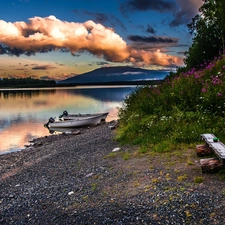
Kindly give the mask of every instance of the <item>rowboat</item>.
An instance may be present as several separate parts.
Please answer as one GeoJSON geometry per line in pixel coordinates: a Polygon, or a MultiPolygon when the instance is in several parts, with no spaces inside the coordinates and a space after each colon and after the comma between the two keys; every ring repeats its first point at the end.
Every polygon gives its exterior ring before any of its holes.
{"type": "Polygon", "coordinates": [[[102,115],[98,115],[96,116],[86,117],[74,119],[72,120],[60,121],[56,121],[51,117],[49,120],[44,126],[48,128],[72,128],[81,127],[85,127],[93,125],[96,125],[100,123],[102,118],[102,115]]]}
{"type": "Polygon", "coordinates": [[[62,112],[64,113],[58,117],[61,118],[63,118],[63,120],[70,120],[79,119],[87,117],[100,116],[100,114],[102,118],[100,119],[103,121],[105,120],[109,113],[110,112],[98,113],[87,114],[81,113],[68,113],[66,110],[62,112]]]}

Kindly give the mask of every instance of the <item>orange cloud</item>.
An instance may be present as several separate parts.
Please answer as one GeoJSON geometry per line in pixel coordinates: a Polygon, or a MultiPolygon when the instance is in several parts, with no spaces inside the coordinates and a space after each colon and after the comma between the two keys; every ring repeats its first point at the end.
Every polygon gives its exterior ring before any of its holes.
{"type": "Polygon", "coordinates": [[[139,66],[150,65],[159,65],[167,67],[178,65],[181,65],[183,62],[182,58],[177,57],[168,55],[163,53],[158,50],[150,53],[146,51],[142,50],[133,50],[132,48],[130,55],[130,61],[135,64],[138,64],[139,66]]]}
{"type": "Polygon", "coordinates": [[[134,50],[131,45],[129,46],[119,35],[115,33],[113,29],[94,22],[90,20],[83,23],[78,23],[62,21],[53,16],[43,18],[39,17],[30,18],[28,23],[22,22],[8,23],[0,19],[0,42],[7,47],[1,46],[0,54],[13,54],[17,55],[24,54],[30,55],[36,52],[46,52],[59,49],[68,49],[74,56],[76,52],[81,52],[86,51],[91,53],[97,57],[103,58],[108,61],[113,62],[130,62],[134,64],[152,65],[171,66],[177,66],[182,65],[182,59],[178,57],[164,54],[158,51],[153,52],[145,50],[134,50]]]}

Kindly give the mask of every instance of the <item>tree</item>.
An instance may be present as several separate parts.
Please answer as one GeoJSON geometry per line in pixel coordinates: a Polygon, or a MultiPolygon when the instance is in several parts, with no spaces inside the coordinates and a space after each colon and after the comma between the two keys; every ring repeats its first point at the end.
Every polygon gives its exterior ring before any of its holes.
{"type": "Polygon", "coordinates": [[[188,70],[194,67],[197,68],[201,67],[205,62],[210,61],[221,54],[221,52],[224,52],[225,46],[225,0],[203,0],[204,4],[200,7],[198,15],[193,18],[191,23],[187,25],[189,31],[192,36],[193,34],[193,40],[192,44],[187,52],[185,53],[186,57],[184,61],[188,70]]]}

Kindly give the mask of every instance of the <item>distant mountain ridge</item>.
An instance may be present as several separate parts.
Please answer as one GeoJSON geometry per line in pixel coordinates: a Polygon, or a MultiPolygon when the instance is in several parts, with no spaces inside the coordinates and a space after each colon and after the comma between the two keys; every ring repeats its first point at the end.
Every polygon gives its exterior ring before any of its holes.
{"type": "Polygon", "coordinates": [[[126,66],[120,66],[118,67],[107,67],[95,69],[95,70],[71,77],[67,79],[59,81],[58,83],[61,84],[83,83],[99,83],[104,82],[102,83],[111,82],[122,82],[127,81],[156,80],[163,80],[168,73],[167,71],[146,70],[146,69],[137,68],[126,66]]]}

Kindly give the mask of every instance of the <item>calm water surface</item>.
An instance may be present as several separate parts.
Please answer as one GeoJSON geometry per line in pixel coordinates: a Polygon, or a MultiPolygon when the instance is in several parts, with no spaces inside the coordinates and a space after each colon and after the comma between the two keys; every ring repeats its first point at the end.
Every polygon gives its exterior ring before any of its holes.
{"type": "Polygon", "coordinates": [[[122,105],[122,103],[126,96],[137,88],[133,86],[120,87],[122,86],[105,86],[103,87],[83,87],[61,88],[54,88],[26,89],[0,90],[0,154],[3,154],[20,150],[34,138],[51,135],[48,130],[43,125],[47,122],[50,117],[58,117],[65,110],[72,113],[79,113],[110,112],[106,120],[107,122],[118,118],[118,110],[122,105]]]}

